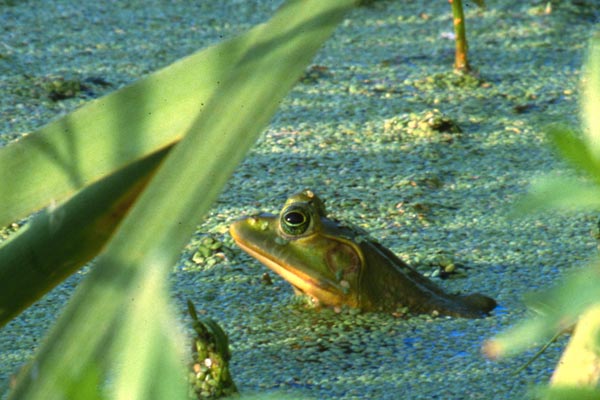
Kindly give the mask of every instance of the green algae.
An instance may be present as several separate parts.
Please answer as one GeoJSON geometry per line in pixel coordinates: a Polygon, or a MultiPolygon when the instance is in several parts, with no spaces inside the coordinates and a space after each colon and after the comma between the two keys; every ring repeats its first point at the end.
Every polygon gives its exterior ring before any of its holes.
{"type": "MultiPolygon", "coordinates": [[[[172,273],[173,294],[184,318],[186,297],[218,318],[231,340],[233,377],[242,392],[277,391],[321,398],[465,398],[522,398],[530,385],[547,381],[563,344],[559,343],[515,378],[512,374],[531,354],[491,364],[479,354],[481,342],[521,318],[525,311],[520,299],[525,292],[548,285],[565,272],[579,267],[596,250],[595,216],[583,214],[573,216],[539,215],[519,220],[506,219],[511,204],[525,191],[532,176],[554,169],[565,169],[545,146],[542,130],[547,123],[561,121],[577,127],[580,62],[596,13],[591,4],[578,6],[558,1],[547,15],[543,5],[496,1],[483,10],[466,8],[471,65],[480,72],[476,81],[463,83],[451,73],[454,43],[441,34],[452,30],[449,4],[382,2],[355,11],[314,62],[323,67],[295,88],[256,147],[238,171],[172,273]],[[360,225],[421,271],[430,274],[435,254],[450,254],[452,262],[467,265],[466,275],[438,282],[450,291],[478,290],[499,299],[502,311],[483,321],[394,317],[389,315],[307,310],[295,302],[289,285],[274,276],[270,286],[261,281],[265,268],[236,250],[225,229],[231,220],[258,210],[275,212],[288,194],[309,186],[326,198],[329,211],[338,218],[360,225]],[[411,136],[399,128],[401,139],[386,134],[384,121],[409,121],[437,109],[463,131],[444,141],[441,135],[411,136]],[[209,234],[222,245],[199,264],[192,259],[204,234],[209,234]]],[[[173,2],[85,4],[57,0],[43,13],[34,13],[30,6],[16,2],[1,11],[8,35],[1,42],[9,46],[0,62],[0,108],[0,143],[8,142],[86,100],[80,97],[55,102],[36,95],[35,82],[23,76],[101,76],[116,88],[197,48],[234,34],[267,17],[277,2],[173,2]]],[[[0,390],[7,388],[10,376],[28,358],[83,274],[76,274],[0,332],[0,390]]]]}

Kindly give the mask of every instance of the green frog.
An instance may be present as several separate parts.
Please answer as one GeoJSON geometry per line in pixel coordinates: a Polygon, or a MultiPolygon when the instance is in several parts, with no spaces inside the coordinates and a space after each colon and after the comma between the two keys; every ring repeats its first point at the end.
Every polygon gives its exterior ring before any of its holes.
{"type": "Polygon", "coordinates": [[[348,226],[327,217],[325,204],[312,190],[305,190],[288,198],[279,215],[263,213],[243,218],[233,223],[230,228],[230,233],[238,246],[289,282],[299,292],[310,296],[316,303],[336,308],[346,306],[367,311],[395,311],[406,309],[411,312],[474,318],[485,317],[497,304],[492,298],[477,293],[468,295],[450,294],[412,268],[360,228],[348,226]]]}

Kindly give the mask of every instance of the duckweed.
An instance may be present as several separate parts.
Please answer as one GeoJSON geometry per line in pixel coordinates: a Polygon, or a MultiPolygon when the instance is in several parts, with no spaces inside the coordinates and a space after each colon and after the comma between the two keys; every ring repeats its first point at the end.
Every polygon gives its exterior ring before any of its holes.
{"type": "MultiPolygon", "coordinates": [[[[553,2],[551,13],[539,12],[539,4],[497,0],[483,10],[467,9],[471,63],[479,72],[479,78],[456,77],[451,71],[454,42],[440,34],[451,29],[451,12],[447,2],[380,2],[354,10],[313,62],[325,73],[296,86],[221,196],[212,213],[198,228],[198,237],[208,233],[223,247],[207,257],[218,262],[208,269],[192,260],[198,241],[193,238],[172,273],[173,298],[184,321],[186,297],[218,321],[231,340],[231,373],[241,393],[272,392],[317,398],[506,399],[525,398],[529,386],[547,382],[564,343],[564,338],[516,377],[512,373],[536,351],[497,363],[484,360],[479,351],[482,341],[516,322],[527,313],[520,299],[527,291],[549,285],[568,271],[578,268],[596,249],[596,239],[589,234],[598,219],[587,215],[535,215],[522,219],[507,219],[511,203],[525,192],[530,178],[542,172],[564,168],[544,145],[543,125],[559,120],[577,126],[578,83],[583,52],[598,12],[592,3],[553,2]],[[350,310],[306,309],[283,280],[272,276],[272,286],[261,283],[265,268],[236,249],[225,230],[230,221],[257,211],[276,212],[286,196],[308,186],[324,198],[331,216],[360,226],[422,272],[432,270],[427,260],[443,248],[454,264],[467,266],[465,277],[438,281],[447,291],[488,293],[498,300],[501,308],[488,319],[475,320],[407,316],[403,314],[360,314],[350,310]],[[428,113],[452,123],[422,125],[428,113]]],[[[101,76],[117,88],[202,46],[232,35],[267,18],[280,1],[152,2],[152,6],[128,2],[70,2],[50,0],[41,14],[32,9],[29,2],[13,2],[5,11],[3,44],[10,47],[10,57],[0,58],[0,145],[9,142],[86,100],[78,97],[56,102],[33,97],[28,76],[101,76]]],[[[0,392],[6,391],[11,375],[28,359],[81,278],[79,272],[0,331],[0,392]]]]}

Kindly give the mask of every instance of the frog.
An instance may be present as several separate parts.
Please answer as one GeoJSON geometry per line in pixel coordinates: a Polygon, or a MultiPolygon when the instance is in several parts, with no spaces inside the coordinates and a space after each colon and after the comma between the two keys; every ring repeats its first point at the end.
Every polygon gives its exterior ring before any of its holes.
{"type": "Polygon", "coordinates": [[[421,274],[368,234],[364,229],[328,217],[324,201],[309,188],[289,196],[278,215],[261,212],[238,219],[231,224],[229,231],[234,241],[241,249],[289,282],[297,293],[306,295],[317,305],[341,310],[345,307],[367,312],[374,311],[397,313],[400,309],[412,314],[423,314],[470,318],[481,318],[487,316],[497,305],[495,300],[483,294],[452,294],[421,274]]]}

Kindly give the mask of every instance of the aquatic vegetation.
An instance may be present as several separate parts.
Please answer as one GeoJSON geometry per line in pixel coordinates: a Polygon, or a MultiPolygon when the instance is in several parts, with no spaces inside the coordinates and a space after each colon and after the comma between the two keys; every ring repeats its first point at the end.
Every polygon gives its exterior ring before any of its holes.
{"type": "MultiPolygon", "coordinates": [[[[554,266],[548,258],[576,243],[568,238],[574,227],[588,228],[581,220],[560,221],[560,234],[547,225],[533,227],[507,226],[498,211],[512,200],[531,171],[546,168],[549,157],[541,155],[534,117],[546,120],[560,114],[573,114],[573,75],[578,73],[577,43],[584,34],[570,34],[587,28],[576,27],[550,39],[562,48],[554,53],[535,25],[546,17],[527,18],[526,6],[516,5],[497,14],[486,11],[484,23],[510,21],[515,30],[471,24],[486,32],[478,65],[488,61],[486,79],[493,86],[488,90],[445,90],[446,84],[415,91],[405,85],[349,95],[338,90],[353,79],[358,88],[365,78],[384,83],[407,78],[414,82],[450,68],[449,41],[440,43],[437,29],[422,36],[416,28],[432,26],[412,12],[390,16],[379,10],[360,22],[350,18],[317,65],[326,65],[331,74],[299,86],[242,168],[199,232],[213,232],[226,248],[233,245],[220,228],[232,218],[263,204],[275,204],[290,190],[316,183],[327,197],[340,200],[340,218],[363,225],[423,272],[432,266],[418,262],[443,248],[470,267],[468,280],[443,282],[450,287],[496,294],[504,309],[492,318],[471,323],[465,320],[425,321],[321,313],[311,318],[279,305],[289,298],[278,277],[260,282],[260,274],[237,249],[238,259],[225,259],[209,271],[176,273],[175,298],[190,296],[213,307],[232,339],[236,380],[242,389],[280,386],[323,398],[368,396],[382,398],[405,390],[421,398],[460,397],[467,387],[490,398],[522,398],[499,395],[523,391],[528,382],[544,379],[549,359],[535,363],[525,376],[510,382],[506,365],[482,362],[477,349],[481,336],[522,316],[518,300],[524,286],[550,280],[554,266]],[[414,120],[436,106],[464,131],[451,145],[432,143],[440,134],[417,142],[411,137],[379,144],[384,122],[415,114],[414,120]],[[378,63],[408,41],[393,28],[400,17],[405,23],[401,31],[421,41],[404,54],[404,64],[380,69],[378,63]],[[541,238],[535,230],[553,235],[538,252],[524,241],[541,238]],[[517,115],[510,110],[515,99],[525,102],[527,112],[517,115]],[[391,26],[375,34],[372,27],[381,23],[391,26]],[[353,53],[357,43],[373,38],[367,45],[353,53]],[[371,136],[363,134],[370,123],[374,128],[371,136]],[[525,65],[509,65],[521,56],[525,65]],[[345,125],[356,133],[340,133],[345,125]],[[545,265],[535,273],[537,261],[545,265]],[[448,379],[448,371],[461,371],[448,379]],[[422,214],[427,214],[429,224],[423,223],[422,214]],[[505,33],[512,41],[497,38],[505,33]],[[343,369],[344,380],[335,380],[343,369]],[[190,292],[180,297],[182,287],[190,292]],[[565,245],[556,245],[563,237],[565,245]]],[[[38,344],[31,341],[28,332],[41,332],[53,319],[59,302],[94,268],[92,264],[3,330],[3,375],[28,359],[38,344]]],[[[40,113],[33,102],[24,102],[21,109],[3,104],[3,115],[26,122],[6,126],[2,140],[10,140],[56,112],[53,108],[40,113]],[[10,126],[20,127],[7,135],[10,126]]],[[[175,20],[166,8],[157,7],[164,13],[172,43],[170,54],[174,59],[199,46],[193,39],[179,42],[176,36],[205,29],[188,15],[175,20]]],[[[144,127],[157,136],[172,128],[166,124],[154,131],[156,121],[179,123],[176,104],[165,113],[146,105],[119,114],[136,118],[150,112],[158,118],[144,127]]],[[[57,199],[46,227],[80,229],[82,219],[61,219],[64,199],[57,199]]],[[[67,134],[53,155],[67,169],[70,155],[86,158],[67,134]]],[[[121,41],[128,46],[124,69],[141,65],[144,73],[154,68],[127,39],[121,41]]],[[[145,144],[121,135],[108,161],[120,158],[124,150],[145,144]]],[[[149,59],[153,59],[151,41],[163,43],[138,23],[133,36],[143,35],[149,59]]],[[[440,30],[449,29],[448,4],[442,1],[435,6],[440,30]]],[[[110,71],[107,77],[118,86],[123,83],[109,54],[100,51],[110,71]]],[[[193,246],[185,258],[179,259],[178,268],[195,268],[193,246]]],[[[208,245],[196,256],[197,261],[217,260],[219,252],[203,257],[214,246],[208,245]]],[[[48,45],[38,58],[31,53],[31,67],[53,54],[48,45]]],[[[142,20],[158,26],[161,17],[146,10],[142,20]]],[[[76,65],[96,65],[97,52],[91,57],[76,61],[76,65]]],[[[233,2],[241,9],[253,2],[233,2]]],[[[131,80],[139,77],[139,70],[126,76],[131,80]]],[[[170,2],[174,10],[187,2],[170,2]]],[[[129,18],[136,11],[133,5],[126,10],[129,18]]],[[[207,93],[201,88],[193,87],[200,97],[207,93]]],[[[71,101],[53,104],[66,109],[71,101]]],[[[19,228],[24,236],[33,226],[19,228]]],[[[166,96],[169,106],[178,99],[166,96]]],[[[22,41],[32,40],[21,31],[22,41]]],[[[114,129],[124,129],[117,119],[114,129]]],[[[48,248],[65,243],[55,241],[48,248]]],[[[229,36],[230,30],[217,32],[229,36]]],[[[95,374],[85,377],[89,383],[95,374]]]]}
{"type": "Polygon", "coordinates": [[[440,141],[451,141],[462,132],[457,123],[437,109],[433,109],[424,111],[418,114],[414,113],[407,115],[389,118],[383,121],[383,132],[385,137],[392,137],[392,140],[399,141],[407,137],[413,138],[428,139],[434,138],[440,141]]]}
{"type": "Polygon", "coordinates": [[[210,318],[199,318],[192,302],[188,300],[188,311],[192,319],[192,326],[195,334],[192,340],[192,360],[190,364],[190,382],[192,395],[199,399],[214,399],[231,395],[238,392],[230,372],[229,363],[231,356],[228,337],[216,321],[210,318]]]}
{"type": "MultiPolygon", "coordinates": [[[[553,289],[533,295],[526,299],[531,308],[536,311],[536,315],[485,343],[484,350],[489,357],[496,358],[520,352],[540,340],[554,340],[557,334],[574,330],[569,343],[554,371],[549,387],[541,391],[543,397],[548,399],[595,398],[599,397],[600,368],[600,260],[597,255],[583,270],[574,273],[553,289]]],[[[577,210],[600,211],[600,37],[596,36],[591,41],[583,83],[583,128],[580,133],[564,126],[548,128],[548,136],[563,160],[579,173],[580,179],[561,177],[547,177],[534,184],[529,195],[520,205],[521,211],[527,213],[542,210],[555,210],[570,211],[577,210]]]]}
{"type": "Polygon", "coordinates": [[[0,149],[0,205],[0,227],[46,208],[0,246],[0,322],[1,326],[97,254],[95,265],[77,291],[30,364],[21,371],[9,399],[89,398],[156,399],[186,399],[181,339],[167,291],[167,274],[200,221],[233,171],[319,48],[354,3],[350,0],[326,2],[287,1],[269,21],[244,34],[183,59],[135,83],[89,104],[0,149]]]}
{"type": "MultiPolygon", "coordinates": [[[[454,71],[463,74],[471,72],[471,67],[468,60],[468,45],[466,33],[466,25],[463,7],[462,0],[448,0],[451,6],[453,17],[454,38],[455,42],[455,52],[454,71]]],[[[359,0],[359,6],[371,6],[381,0],[359,0]]],[[[480,7],[484,7],[484,0],[475,0],[474,2],[480,7]]]]}

